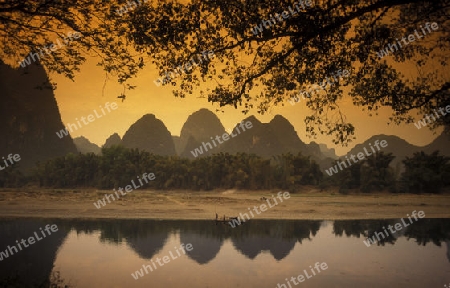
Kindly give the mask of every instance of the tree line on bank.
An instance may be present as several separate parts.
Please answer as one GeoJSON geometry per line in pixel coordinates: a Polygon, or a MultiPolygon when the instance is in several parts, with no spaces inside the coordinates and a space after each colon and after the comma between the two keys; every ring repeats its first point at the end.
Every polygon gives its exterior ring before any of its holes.
{"type": "Polygon", "coordinates": [[[393,168],[388,165],[396,157],[389,153],[377,153],[331,176],[325,176],[318,164],[300,153],[293,155],[289,153],[266,159],[252,154],[240,153],[233,155],[226,153],[221,153],[192,160],[175,156],[162,156],[120,146],[113,146],[109,148],[102,148],[102,155],[96,155],[92,153],[82,154],[71,154],[49,160],[44,163],[38,163],[30,175],[25,176],[15,166],[0,172],[0,187],[21,187],[27,185],[34,185],[47,188],[87,188],[110,189],[121,187],[129,184],[131,180],[144,173],[155,173],[156,179],[146,184],[145,188],[166,190],[171,189],[209,190],[217,188],[229,189],[233,188],[254,190],[271,189],[281,189],[294,192],[304,185],[314,185],[323,189],[334,186],[338,186],[341,193],[345,193],[352,189],[359,189],[363,192],[381,191],[387,189],[391,192],[438,193],[443,188],[450,185],[450,158],[440,155],[437,151],[429,155],[419,152],[403,160],[404,168],[393,168]]]}
{"type": "MultiPolygon", "coordinates": [[[[450,186],[450,170],[449,157],[443,156],[436,151],[428,155],[422,151],[414,153],[412,157],[406,157],[402,160],[403,166],[399,165],[394,168],[389,165],[395,157],[392,153],[385,153],[381,151],[371,155],[363,161],[358,162],[326,179],[320,185],[333,185],[338,186],[341,193],[346,193],[351,189],[358,189],[363,192],[367,192],[387,190],[395,193],[399,192],[422,193],[440,193],[444,187],[450,186]]],[[[339,161],[335,161],[335,165],[339,161]]]]}
{"type": "Polygon", "coordinates": [[[292,189],[297,185],[318,185],[322,177],[322,173],[319,166],[308,158],[301,155],[286,154],[272,159],[264,159],[258,156],[242,153],[235,154],[221,153],[206,157],[198,158],[192,160],[175,156],[163,156],[120,146],[113,146],[109,148],[102,148],[101,156],[92,153],[82,154],[70,154],[37,164],[30,176],[25,177],[16,170],[9,173],[9,177],[1,177],[6,174],[0,175],[0,186],[15,187],[30,183],[41,187],[62,188],[81,188],[94,187],[100,189],[111,189],[128,185],[130,181],[145,173],[154,173],[156,178],[145,185],[146,188],[155,189],[177,189],[210,190],[216,188],[228,189],[232,188],[257,190],[277,188],[282,189],[292,189]]]}

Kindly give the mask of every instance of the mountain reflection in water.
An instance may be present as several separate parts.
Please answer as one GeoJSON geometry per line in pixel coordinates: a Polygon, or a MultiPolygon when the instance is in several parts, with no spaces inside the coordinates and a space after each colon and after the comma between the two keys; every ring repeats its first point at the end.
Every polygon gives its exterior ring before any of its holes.
{"type": "MultiPolygon", "coordinates": [[[[327,262],[330,268],[314,279],[308,280],[308,287],[363,285],[367,287],[381,287],[383,283],[400,287],[421,287],[413,285],[431,284],[441,286],[450,281],[450,219],[423,219],[369,247],[362,242],[387,225],[393,225],[400,220],[341,220],[335,221],[301,220],[252,220],[233,229],[227,224],[216,225],[213,221],[101,220],[71,220],[51,219],[37,220],[33,219],[19,220],[0,220],[0,250],[5,250],[7,246],[15,244],[16,240],[27,237],[46,224],[57,224],[59,232],[0,262],[0,287],[37,287],[48,280],[57,271],[61,271],[61,277],[76,287],[86,287],[91,284],[97,287],[109,287],[111,279],[95,276],[104,273],[102,266],[114,267],[115,271],[109,271],[116,287],[147,287],[156,283],[158,287],[170,287],[162,282],[172,283],[172,287],[234,287],[236,283],[246,287],[274,287],[288,277],[299,275],[304,269],[318,261],[327,262]],[[443,246],[441,254],[445,260],[433,277],[413,282],[413,272],[409,273],[401,267],[391,275],[392,271],[386,270],[379,272],[386,278],[384,282],[365,280],[350,269],[373,269],[372,265],[383,267],[401,259],[390,259],[396,250],[412,258],[424,246],[433,249],[443,246]],[[173,250],[175,243],[191,243],[194,249],[187,252],[183,259],[175,260],[137,281],[131,278],[130,273],[139,269],[153,258],[162,256],[164,251],[173,250]],[[186,275],[174,281],[168,273],[186,275]],[[384,256],[371,256],[375,252],[383,252],[384,256]],[[75,262],[84,263],[80,268],[75,262]],[[375,264],[386,260],[384,264],[375,264]],[[353,255],[357,251],[360,256],[353,255]]],[[[422,256],[414,261],[425,267],[436,265],[435,255],[431,255],[426,259],[422,256]]]]}

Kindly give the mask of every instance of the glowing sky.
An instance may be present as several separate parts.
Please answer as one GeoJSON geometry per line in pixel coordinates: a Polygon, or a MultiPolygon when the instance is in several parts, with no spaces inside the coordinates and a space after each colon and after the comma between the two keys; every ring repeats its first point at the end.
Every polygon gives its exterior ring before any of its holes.
{"type": "MultiPolygon", "coordinates": [[[[105,72],[95,66],[96,62],[94,59],[89,59],[73,82],[58,75],[52,75],[52,79],[58,83],[58,87],[55,93],[63,123],[75,123],[75,119],[92,114],[94,109],[99,110],[99,106],[104,106],[106,102],[118,102],[119,108],[72,133],[72,137],[84,136],[97,145],[101,146],[110,135],[116,132],[122,137],[130,126],[145,114],[151,113],[164,122],[166,126],[172,135],[180,135],[181,128],[189,115],[202,108],[206,108],[214,112],[220,105],[208,102],[206,98],[199,98],[195,95],[182,99],[174,97],[171,92],[172,86],[163,86],[157,87],[153,82],[158,74],[155,67],[147,67],[137,77],[129,83],[137,86],[136,90],[126,91],[127,99],[123,102],[116,97],[123,92],[123,86],[118,84],[114,79],[110,78],[106,83],[104,95],[102,95],[102,90],[105,83],[105,72]]],[[[349,96],[344,98],[340,105],[347,118],[356,128],[356,140],[347,147],[332,144],[330,136],[320,136],[314,141],[325,144],[336,149],[338,156],[346,153],[350,148],[376,134],[396,135],[415,145],[423,146],[433,141],[438,135],[424,128],[419,130],[412,124],[403,124],[399,126],[393,124],[387,125],[390,109],[381,109],[378,116],[370,116],[359,107],[354,107],[349,96]]],[[[309,112],[303,101],[293,106],[286,102],[284,106],[273,107],[271,114],[259,115],[254,108],[252,113],[262,122],[269,122],[277,113],[283,116],[291,122],[303,142],[308,143],[314,139],[306,137],[304,118],[309,112]]],[[[230,106],[223,109],[224,113],[218,112],[216,113],[226,129],[231,128],[238,122],[249,115],[242,114],[241,110],[230,106]]]]}

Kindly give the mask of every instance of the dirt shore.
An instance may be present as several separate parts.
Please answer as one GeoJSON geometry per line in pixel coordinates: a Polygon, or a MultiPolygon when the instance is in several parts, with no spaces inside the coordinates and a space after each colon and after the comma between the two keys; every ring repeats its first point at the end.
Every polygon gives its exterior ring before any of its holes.
{"type": "Polygon", "coordinates": [[[277,197],[278,204],[274,206],[273,194],[274,198],[280,190],[268,191],[217,190],[208,192],[200,191],[160,191],[136,190],[98,209],[92,204],[103,198],[106,193],[111,194],[113,190],[90,190],[86,189],[52,190],[32,189],[12,191],[4,190],[0,192],[0,218],[16,217],[73,218],[133,218],[156,219],[215,219],[215,212],[220,216],[239,216],[239,213],[249,213],[248,208],[258,207],[259,215],[252,210],[255,219],[318,219],[322,220],[402,218],[414,211],[424,210],[427,218],[450,218],[450,195],[422,195],[379,193],[375,194],[359,194],[342,195],[334,191],[321,191],[312,187],[305,187],[303,192],[290,193],[290,199],[284,199],[282,203],[277,197]],[[267,200],[260,200],[265,196],[273,207],[269,208],[264,212],[260,212],[260,205],[267,204],[267,200]]]}

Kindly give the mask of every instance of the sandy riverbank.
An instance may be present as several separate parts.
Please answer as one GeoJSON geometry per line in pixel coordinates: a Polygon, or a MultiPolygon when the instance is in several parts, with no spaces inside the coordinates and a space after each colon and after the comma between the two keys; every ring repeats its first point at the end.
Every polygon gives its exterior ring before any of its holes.
{"type": "MultiPolygon", "coordinates": [[[[268,191],[219,190],[206,192],[202,191],[159,191],[137,190],[130,193],[118,200],[114,201],[99,209],[92,205],[108,193],[112,193],[111,190],[76,189],[60,190],[27,189],[14,191],[0,191],[0,217],[40,217],[63,218],[135,218],[158,219],[214,219],[216,211],[220,215],[237,216],[241,213],[248,212],[248,208],[258,207],[268,202],[259,199],[264,196],[271,199],[271,194],[275,195],[280,190],[268,191]]],[[[401,218],[415,210],[423,210],[428,218],[450,218],[450,195],[422,195],[381,193],[373,194],[356,194],[344,195],[331,191],[320,192],[314,187],[305,187],[303,191],[290,194],[290,198],[258,215],[252,210],[256,219],[364,219],[401,218]]]]}

